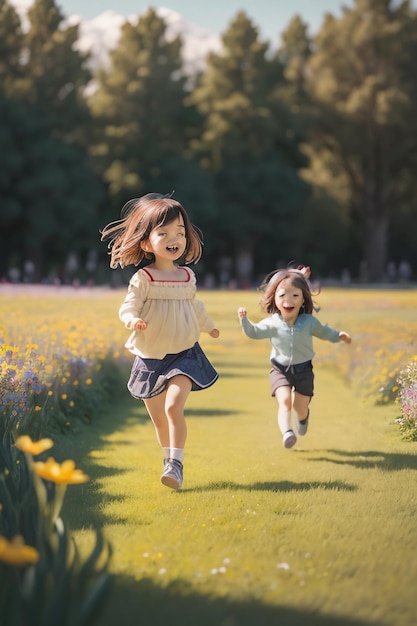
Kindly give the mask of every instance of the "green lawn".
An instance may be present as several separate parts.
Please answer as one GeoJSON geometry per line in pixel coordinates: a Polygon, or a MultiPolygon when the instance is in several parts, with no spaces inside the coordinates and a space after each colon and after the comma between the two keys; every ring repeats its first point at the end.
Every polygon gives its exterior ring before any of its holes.
{"type": "MultiPolygon", "coordinates": [[[[270,397],[268,378],[268,342],[252,342],[241,333],[236,313],[238,305],[247,306],[251,319],[259,319],[258,294],[247,292],[199,293],[222,332],[218,341],[202,336],[202,344],[221,376],[210,390],[191,394],[187,407],[188,432],[183,490],[175,493],[159,484],[163,461],[152,426],[142,406],[125,394],[99,420],[58,444],[61,456],[72,457],[91,478],[90,483],[68,489],[63,516],[82,550],[92,544],[91,528],[102,527],[114,550],[111,566],[116,582],[97,623],[101,626],[166,626],[269,626],[273,624],[327,626],[368,625],[413,626],[417,623],[416,488],[417,444],[402,442],[394,420],[400,411],[397,405],[376,406],[347,381],[345,366],[339,371],[338,364],[346,361],[350,346],[316,343],[316,393],[311,406],[310,431],[292,450],[284,450],[277,425],[275,400],[270,397]],[[321,355],[333,351],[333,365],[321,355]]],[[[334,299],[320,296],[320,319],[351,333],[355,343],[353,292],[342,292],[334,299]],[[342,303],[349,295],[349,308],[342,303]]],[[[376,316],[386,319],[386,308],[378,295],[357,309],[361,323],[372,306],[376,316]]],[[[399,306],[398,324],[403,324],[404,305],[399,306]]],[[[380,335],[388,346],[394,337],[380,335]]],[[[389,316],[395,321],[395,304],[389,316]]]]}

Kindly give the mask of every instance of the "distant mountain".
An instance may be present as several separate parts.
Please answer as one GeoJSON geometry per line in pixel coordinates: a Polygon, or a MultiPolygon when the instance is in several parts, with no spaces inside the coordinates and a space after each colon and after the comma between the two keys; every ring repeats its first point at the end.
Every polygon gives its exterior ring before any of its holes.
{"type": "MultiPolygon", "coordinates": [[[[131,15],[127,18],[113,10],[108,10],[89,20],[84,20],[78,15],[71,15],[65,21],[71,25],[79,24],[80,37],[78,43],[79,50],[83,52],[91,52],[91,67],[93,71],[109,64],[109,51],[116,47],[119,39],[121,27],[127,20],[135,25],[141,15],[131,15]]],[[[182,36],[183,44],[182,55],[186,74],[190,76],[205,68],[205,58],[210,51],[221,51],[221,41],[218,36],[203,28],[186,21],[179,13],[167,8],[159,8],[155,10],[167,25],[167,37],[172,40],[178,35],[182,36]]],[[[25,29],[27,26],[27,20],[26,16],[27,10],[32,4],[34,0],[10,0],[20,14],[25,29]]]]}

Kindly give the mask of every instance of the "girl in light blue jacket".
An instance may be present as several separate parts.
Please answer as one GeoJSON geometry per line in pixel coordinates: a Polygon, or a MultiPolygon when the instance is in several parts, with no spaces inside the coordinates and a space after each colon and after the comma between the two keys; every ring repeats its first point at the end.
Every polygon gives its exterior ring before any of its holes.
{"type": "Polygon", "coordinates": [[[260,308],[270,316],[255,324],[248,319],[246,309],[242,307],[237,310],[244,334],[253,339],[270,339],[272,347],[270,357],[272,368],[270,372],[271,392],[278,402],[278,424],[283,436],[283,444],[286,449],[295,446],[297,438],[291,426],[291,414],[294,410],[296,429],[299,435],[305,435],[308,427],[309,411],[309,404],[314,393],[314,376],[312,362],[314,356],[313,337],[336,343],[342,341],[349,344],[351,340],[350,335],[343,331],[339,331],[322,324],[317,318],[312,315],[314,309],[311,290],[307,279],[308,272],[295,269],[278,270],[269,274],[263,285],[264,291],[260,308]]]}

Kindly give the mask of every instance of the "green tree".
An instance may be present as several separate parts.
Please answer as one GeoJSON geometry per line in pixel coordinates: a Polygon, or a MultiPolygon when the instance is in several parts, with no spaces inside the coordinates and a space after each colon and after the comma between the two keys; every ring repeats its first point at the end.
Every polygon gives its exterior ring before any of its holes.
{"type": "Polygon", "coordinates": [[[90,101],[91,109],[99,127],[99,131],[92,152],[108,186],[113,205],[110,217],[114,220],[114,212],[127,198],[151,191],[167,192],[176,187],[175,181],[182,169],[195,168],[189,161],[188,141],[189,126],[192,115],[184,103],[187,93],[185,89],[186,78],[183,74],[181,52],[182,40],[178,37],[172,40],[167,39],[165,22],[150,8],[134,25],[127,21],[123,26],[118,46],[111,54],[111,66],[97,75],[97,89],[90,101]]]}
{"type": "Polygon", "coordinates": [[[14,7],[5,0],[0,0],[0,90],[5,95],[13,93],[16,87],[16,83],[21,75],[21,57],[23,49],[23,41],[24,37],[21,26],[20,19],[14,7]]]}
{"type": "Polygon", "coordinates": [[[207,70],[190,98],[205,117],[204,130],[200,139],[193,142],[194,151],[200,155],[202,166],[213,175],[218,206],[217,246],[212,252],[218,255],[228,254],[237,261],[242,254],[253,257],[255,272],[267,271],[281,259],[291,257],[294,246],[294,229],[301,203],[307,192],[307,187],[299,178],[296,170],[302,161],[292,134],[284,124],[289,119],[289,111],[276,97],[277,86],[284,83],[283,67],[279,59],[270,58],[268,43],[259,40],[258,30],[244,12],[239,12],[222,38],[223,48],[221,53],[208,55],[207,70]]]}
{"type": "Polygon", "coordinates": [[[91,76],[86,64],[89,59],[75,48],[79,33],[78,25],[63,26],[64,17],[54,0],[35,0],[28,11],[30,26],[25,38],[25,46],[28,53],[28,59],[25,65],[26,79],[24,98],[28,104],[46,109],[56,133],[69,140],[84,143],[85,130],[88,126],[89,118],[83,91],[91,76]]]}
{"type": "Polygon", "coordinates": [[[68,254],[73,251],[86,254],[95,242],[99,225],[97,206],[102,194],[100,182],[91,175],[85,155],[80,147],[65,142],[54,136],[54,130],[44,112],[10,99],[0,99],[0,139],[2,147],[0,154],[0,238],[2,265],[0,272],[3,277],[12,264],[21,270],[25,261],[31,261],[35,267],[34,280],[40,280],[50,271],[62,267],[68,254]]]}
{"type": "Polygon", "coordinates": [[[309,98],[306,90],[307,80],[307,73],[308,62],[312,54],[313,44],[308,32],[308,26],[299,15],[295,15],[281,35],[281,42],[277,52],[277,56],[284,68],[285,83],[278,85],[280,96],[284,98],[289,106],[294,112],[298,113],[301,107],[308,109],[309,98]]]}
{"type": "Polygon", "coordinates": [[[355,0],[353,8],[344,8],[340,20],[328,15],[315,41],[315,48],[308,65],[308,91],[316,106],[317,124],[306,148],[311,164],[307,177],[312,183],[321,188],[337,202],[343,215],[348,213],[354,227],[350,243],[352,250],[358,249],[357,270],[360,260],[365,261],[370,280],[378,281],[384,277],[390,233],[394,216],[403,211],[404,186],[410,191],[410,171],[415,165],[416,139],[415,107],[416,103],[416,16],[408,1],[399,4],[388,0],[355,0]]]}
{"type": "Polygon", "coordinates": [[[299,175],[307,180],[312,185],[312,193],[302,205],[297,227],[297,235],[295,249],[295,257],[312,266],[316,275],[328,275],[335,268],[345,268],[348,254],[350,224],[347,213],[324,188],[318,184],[321,179],[322,172],[319,168],[315,168],[316,162],[306,146],[307,138],[317,127],[317,108],[309,91],[309,65],[314,49],[313,42],[308,33],[308,25],[297,15],[292,18],[287,28],[281,35],[281,44],[277,51],[277,57],[283,65],[285,81],[278,83],[273,93],[273,101],[275,105],[275,116],[282,120],[280,127],[286,130],[282,137],[282,143],[289,134],[292,141],[288,143],[299,150],[300,145],[308,160],[300,162],[299,175]],[[307,162],[310,166],[305,174],[307,162]]]}
{"type": "Polygon", "coordinates": [[[35,0],[28,13],[30,23],[29,30],[24,34],[17,12],[5,1],[0,3],[0,77],[0,134],[2,149],[0,155],[0,195],[1,199],[0,238],[2,249],[2,276],[13,265],[21,269],[27,260],[35,263],[35,280],[42,279],[51,265],[62,266],[69,251],[85,256],[96,241],[99,224],[97,212],[102,196],[101,184],[91,169],[84,146],[89,113],[83,98],[82,88],[89,73],[84,70],[85,58],[73,49],[78,36],[78,27],[63,28],[63,17],[52,0],[35,0]]]}

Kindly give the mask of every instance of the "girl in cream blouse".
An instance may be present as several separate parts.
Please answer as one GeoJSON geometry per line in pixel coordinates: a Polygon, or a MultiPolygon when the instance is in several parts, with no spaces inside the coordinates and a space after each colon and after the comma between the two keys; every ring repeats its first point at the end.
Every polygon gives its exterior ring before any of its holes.
{"type": "Polygon", "coordinates": [[[204,304],[196,298],[196,279],[191,269],[181,265],[198,261],[202,253],[202,243],[198,229],[192,225],[183,206],[168,196],[148,194],[140,198],[130,200],[122,209],[121,220],[107,225],[102,232],[102,239],[110,238],[111,267],[140,264],[145,258],[151,261],[146,267],[138,270],[130,280],[128,291],[119,311],[119,318],[131,332],[125,347],[135,356],[127,388],[135,398],[142,399],[153,422],[157,438],[164,452],[164,467],[161,477],[162,484],[175,489],[181,488],[183,480],[183,461],[187,430],[184,414],[185,403],[190,392],[207,388],[217,380],[218,375],[199,345],[199,332],[206,332],[215,339],[220,333],[207,313],[204,304]]]}

